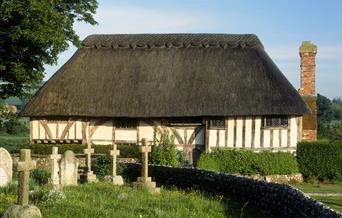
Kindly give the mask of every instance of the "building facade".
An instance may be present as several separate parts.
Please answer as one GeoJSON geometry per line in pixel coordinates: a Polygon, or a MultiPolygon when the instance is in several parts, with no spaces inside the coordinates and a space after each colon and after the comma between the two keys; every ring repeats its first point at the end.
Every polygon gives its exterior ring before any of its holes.
{"type": "Polygon", "coordinates": [[[172,134],[179,149],[184,151],[189,160],[196,160],[201,152],[217,148],[235,148],[259,150],[271,149],[276,150],[294,151],[298,141],[302,141],[303,131],[303,114],[311,113],[309,107],[268,56],[258,38],[254,35],[202,34],[135,34],[131,35],[93,35],[85,39],[82,46],[75,54],[37,93],[21,112],[21,115],[30,117],[30,143],[52,143],[137,144],[144,137],[152,142],[154,134],[158,137],[165,132],[172,134]]]}

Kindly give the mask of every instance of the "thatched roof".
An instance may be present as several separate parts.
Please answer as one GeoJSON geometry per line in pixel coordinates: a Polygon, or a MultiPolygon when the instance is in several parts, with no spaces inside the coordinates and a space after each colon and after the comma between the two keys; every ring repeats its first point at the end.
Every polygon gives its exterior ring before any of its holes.
{"type": "Polygon", "coordinates": [[[55,74],[38,92],[22,111],[20,115],[33,117],[46,116],[117,117],[171,117],[204,116],[270,115],[300,115],[310,111],[299,94],[280,71],[264,50],[262,45],[256,35],[200,34],[128,34],[126,35],[91,35],[84,40],[82,46],[65,65],[58,70],[55,74]]]}

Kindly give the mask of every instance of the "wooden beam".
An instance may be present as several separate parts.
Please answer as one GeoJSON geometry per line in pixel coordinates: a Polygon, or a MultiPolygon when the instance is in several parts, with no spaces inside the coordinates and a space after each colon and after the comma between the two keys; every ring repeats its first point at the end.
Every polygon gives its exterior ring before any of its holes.
{"type": "Polygon", "coordinates": [[[208,123],[208,119],[205,119],[205,152],[209,152],[210,151],[209,142],[209,132],[208,123]]]}
{"type": "Polygon", "coordinates": [[[52,135],[50,130],[47,124],[47,121],[45,120],[41,120],[39,121],[42,126],[44,129],[48,139],[52,139],[52,135]]]}
{"type": "Polygon", "coordinates": [[[193,144],[193,143],[195,139],[199,133],[203,128],[204,127],[198,126],[197,126],[194,131],[191,135],[187,143],[188,144],[193,144]]]}
{"type": "Polygon", "coordinates": [[[92,137],[95,132],[99,127],[100,126],[107,122],[109,120],[104,119],[100,119],[98,120],[95,122],[94,122],[92,126],[89,126],[90,130],[89,131],[89,139],[92,137]]]}
{"type": "Polygon", "coordinates": [[[70,120],[69,120],[62,133],[60,139],[63,139],[61,140],[65,139],[65,138],[69,131],[71,127],[75,122],[70,120]]]}
{"type": "Polygon", "coordinates": [[[87,135],[86,133],[88,122],[87,120],[82,120],[82,144],[86,144],[87,142],[87,135]]]}
{"type": "Polygon", "coordinates": [[[170,129],[174,135],[178,142],[178,144],[184,144],[184,141],[183,140],[175,128],[171,127],[170,128],[170,129]]]}

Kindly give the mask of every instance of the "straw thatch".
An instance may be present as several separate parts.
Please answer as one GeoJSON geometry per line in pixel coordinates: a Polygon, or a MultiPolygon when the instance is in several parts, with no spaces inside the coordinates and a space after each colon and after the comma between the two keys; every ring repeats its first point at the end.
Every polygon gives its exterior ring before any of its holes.
{"type": "Polygon", "coordinates": [[[200,34],[134,34],[132,35],[93,35],[88,37],[83,41],[83,45],[74,55],[38,92],[22,111],[20,115],[33,117],[50,116],[112,117],[176,117],[199,116],[277,115],[301,115],[310,111],[298,93],[283,75],[264,50],[258,38],[254,35],[200,34]]]}

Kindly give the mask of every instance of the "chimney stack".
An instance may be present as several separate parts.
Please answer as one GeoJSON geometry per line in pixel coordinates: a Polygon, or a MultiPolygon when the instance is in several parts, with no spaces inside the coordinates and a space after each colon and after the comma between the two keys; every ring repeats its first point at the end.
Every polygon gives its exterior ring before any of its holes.
{"type": "Polygon", "coordinates": [[[301,82],[300,91],[299,91],[303,98],[310,108],[312,113],[303,115],[302,124],[302,139],[305,141],[317,141],[317,117],[316,94],[316,63],[315,59],[317,52],[317,46],[309,41],[303,41],[300,47],[299,53],[301,60],[301,82]]]}

